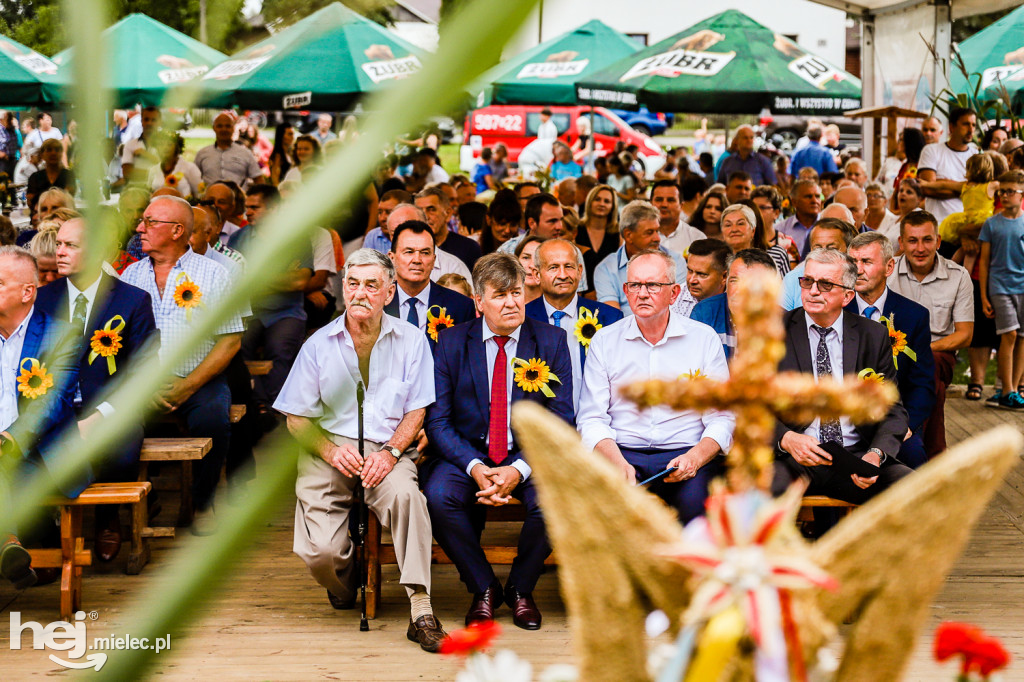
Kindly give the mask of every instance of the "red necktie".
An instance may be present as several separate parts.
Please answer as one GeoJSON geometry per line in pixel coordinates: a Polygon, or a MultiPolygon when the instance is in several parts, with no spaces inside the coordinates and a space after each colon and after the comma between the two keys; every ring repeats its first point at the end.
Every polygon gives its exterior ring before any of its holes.
{"type": "Polygon", "coordinates": [[[496,464],[500,464],[508,455],[507,439],[508,419],[507,374],[507,357],[505,351],[505,345],[510,337],[506,336],[494,336],[494,340],[498,346],[498,350],[493,370],[491,388],[488,456],[496,464]]]}

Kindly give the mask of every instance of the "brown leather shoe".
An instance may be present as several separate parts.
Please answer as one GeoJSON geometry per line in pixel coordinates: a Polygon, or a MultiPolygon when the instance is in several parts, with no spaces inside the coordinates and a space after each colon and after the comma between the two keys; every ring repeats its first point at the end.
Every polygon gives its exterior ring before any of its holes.
{"type": "Polygon", "coordinates": [[[0,576],[8,580],[19,590],[27,588],[35,584],[38,577],[31,567],[31,557],[28,551],[24,549],[16,537],[8,536],[0,546],[0,576]]]}
{"type": "Polygon", "coordinates": [[[495,611],[500,607],[502,598],[501,588],[499,584],[495,583],[490,586],[482,593],[475,593],[472,603],[466,615],[465,622],[467,626],[474,622],[487,621],[494,620],[495,611]]]}
{"type": "Polygon", "coordinates": [[[112,528],[106,528],[99,530],[95,543],[95,550],[99,559],[104,562],[110,562],[117,556],[120,550],[122,542],[122,536],[119,522],[112,528]]]}
{"type": "Polygon", "coordinates": [[[513,611],[513,622],[517,627],[528,630],[540,630],[542,616],[530,594],[521,594],[514,588],[510,587],[505,590],[505,601],[513,611]]]}
{"type": "Polygon", "coordinates": [[[422,650],[431,653],[437,653],[443,641],[447,635],[434,615],[424,615],[414,621],[410,620],[407,636],[410,641],[418,642],[422,650]]]}

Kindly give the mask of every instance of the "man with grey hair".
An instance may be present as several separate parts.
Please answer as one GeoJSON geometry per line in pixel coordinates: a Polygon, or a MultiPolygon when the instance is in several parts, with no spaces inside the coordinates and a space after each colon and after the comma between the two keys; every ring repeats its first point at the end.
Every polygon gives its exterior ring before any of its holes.
{"type": "Polygon", "coordinates": [[[621,395],[621,387],[639,379],[675,379],[683,375],[725,380],[730,376],[722,344],[712,327],[691,320],[673,311],[672,304],[680,293],[680,285],[673,281],[675,259],[660,250],[640,251],[629,260],[624,288],[633,314],[622,321],[599,330],[591,339],[578,417],[578,428],[585,446],[615,465],[629,486],[661,473],[663,477],[651,483],[649,490],[676,509],[682,523],[702,514],[710,480],[723,470],[720,454],[729,450],[735,421],[730,413],[715,410],[679,412],[658,406],[643,411],[621,395]]]}
{"type": "Polygon", "coordinates": [[[751,125],[740,125],[734,134],[733,143],[734,150],[721,162],[717,176],[717,181],[725,184],[734,173],[740,171],[747,173],[754,186],[759,185],[776,185],[776,177],[772,163],[767,157],[756,152],[754,148],[755,134],[751,125]]]}
{"type": "Polygon", "coordinates": [[[594,272],[594,284],[598,301],[620,308],[626,316],[631,314],[629,300],[625,288],[628,265],[631,258],[641,252],[651,250],[660,250],[673,260],[676,264],[672,284],[685,282],[686,272],[686,263],[682,256],[660,245],[660,211],[650,203],[642,200],[629,202],[623,210],[619,220],[620,232],[623,242],[622,246],[599,263],[594,272]]]}
{"type": "Polygon", "coordinates": [[[860,234],[851,241],[847,252],[857,266],[858,276],[855,287],[857,295],[845,310],[892,327],[896,331],[906,334],[907,347],[911,353],[902,352],[897,363],[897,384],[902,401],[908,412],[909,430],[898,459],[915,469],[927,460],[922,436],[924,424],[931,413],[936,399],[935,391],[934,360],[930,345],[929,312],[924,306],[891,290],[887,285],[887,278],[895,269],[894,251],[891,241],[883,234],[872,231],[860,234]]]}
{"type": "Polygon", "coordinates": [[[446,633],[433,614],[430,598],[431,524],[423,494],[419,491],[415,439],[423,423],[427,406],[434,402],[433,362],[425,336],[414,325],[384,314],[384,307],[395,294],[396,269],[389,258],[374,249],[362,248],[351,255],[344,266],[342,291],[346,306],[345,313],[312,335],[302,348],[273,407],[286,415],[289,431],[308,449],[298,460],[297,495],[293,551],[306,563],[317,582],[327,589],[329,602],[336,610],[354,607],[358,577],[353,568],[353,546],[349,538],[349,515],[358,485],[364,488],[365,502],[392,534],[402,583],[411,599],[411,615],[407,636],[426,651],[437,652],[446,633]],[[365,427],[365,451],[359,451],[360,408],[356,398],[359,384],[366,388],[361,420],[365,427]]]}
{"type": "Polygon", "coordinates": [[[801,170],[806,167],[813,168],[819,176],[825,172],[835,173],[838,169],[831,152],[822,145],[823,127],[819,124],[808,124],[806,134],[807,144],[793,155],[789,173],[794,177],[798,177],[801,170]]]}
{"type": "MultiPolygon", "coordinates": [[[[0,245],[0,383],[0,576],[12,582],[16,589],[25,589],[37,581],[28,551],[22,547],[18,534],[30,535],[36,528],[14,527],[13,493],[58,461],[62,452],[55,447],[67,436],[77,437],[77,429],[66,430],[75,420],[73,401],[77,384],[79,340],[69,327],[35,305],[39,281],[35,259],[24,248],[0,245]]],[[[61,485],[60,493],[75,498],[92,480],[92,469],[87,466],[72,479],[61,485]]]]}
{"type": "Polygon", "coordinates": [[[513,622],[522,629],[535,630],[541,628],[541,614],[531,596],[550,551],[531,470],[509,425],[511,403],[528,399],[546,407],[568,423],[574,425],[572,368],[565,331],[525,316],[524,269],[513,255],[494,253],[481,257],[474,269],[474,298],[481,317],[450,329],[439,336],[435,354],[435,403],[429,408],[425,430],[437,455],[430,464],[424,488],[435,538],[454,563],[473,598],[465,623],[491,620],[503,601],[513,610],[513,622]],[[502,506],[514,497],[524,504],[527,516],[520,533],[517,554],[503,590],[479,542],[484,522],[481,505],[502,506]]]}
{"type": "MultiPolygon", "coordinates": [[[[222,265],[195,253],[189,245],[194,219],[192,208],[184,199],[166,195],[152,199],[136,229],[141,238],[141,247],[147,257],[129,266],[120,279],[148,293],[152,302],[154,316],[161,340],[160,353],[161,359],[178,348],[190,336],[194,323],[214,309],[230,290],[230,277],[222,265]]],[[[163,412],[173,412],[184,422],[188,435],[213,439],[211,452],[197,464],[193,481],[193,497],[197,515],[192,529],[194,534],[208,534],[215,530],[212,508],[213,498],[228,451],[231,431],[229,418],[230,393],[224,372],[239,349],[243,328],[240,316],[235,312],[222,320],[213,336],[200,340],[185,359],[173,369],[173,374],[153,398],[154,405],[163,412]]]]}
{"type": "MultiPolygon", "coordinates": [[[[856,264],[841,250],[826,248],[813,250],[807,255],[805,271],[800,280],[803,306],[786,313],[783,318],[786,352],[778,370],[811,373],[819,382],[824,376],[839,381],[869,368],[888,381],[895,381],[896,375],[889,336],[885,327],[843,309],[854,299],[858,274],[856,264]]],[[[776,426],[776,462],[773,493],[781,495],[796,478],[810,479],[807,494],[827,496],[861,504],[910,473],[910,469],[896,459],[908,430],[907,412],[898,401],[878,423],[854,425],[849,419],[815,419],[809,423],[778,420],[776,426]],[[836,475],[828,448],[839,447],[879,468],[876,476],[836,475]]]]}

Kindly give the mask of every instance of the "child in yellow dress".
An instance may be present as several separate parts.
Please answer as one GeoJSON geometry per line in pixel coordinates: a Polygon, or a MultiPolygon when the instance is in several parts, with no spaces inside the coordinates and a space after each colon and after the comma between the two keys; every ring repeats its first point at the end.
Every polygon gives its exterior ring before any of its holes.
{"type": "Polygon", "coordinates": [[[993,214],[995,193],[999,183],[994,182],[995,170],[992,158],[988,154],[980,153],[969,158],[966,164],[966,181],[961,191],[961,196],[964,210],[947,216],[938,228],[942,241],[953,243],[959,241],[961,228],[970,225],[981,225],[993,214]]]}

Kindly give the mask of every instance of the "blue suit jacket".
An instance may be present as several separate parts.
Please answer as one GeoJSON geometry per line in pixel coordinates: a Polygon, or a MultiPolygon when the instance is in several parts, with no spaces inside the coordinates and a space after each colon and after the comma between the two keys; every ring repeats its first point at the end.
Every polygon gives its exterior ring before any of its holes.
{"type": "MultiPolygon", "coordinates": [[[[595,315],[602,326],[607,326],[624,318],[621,310],[605,303],[577,296],[577,317],[580,309],[585,308],[595,315]]],[[[525,310],[527,317],[544,323],[550,324],[542,296],[525,305],[525,310]]],[[[586,354],[585,349],[580,345],[581,366],[585,366],[586,354]]]]}
{"type": "MultiPolygon", "coordinates": [[[[435,354],[435,402],[427,409],[426,432],[438,455],[464,471],[472,460],[487,457],[486,439],[489,427],[490,410],[489,373],[482,333],[484,320],[480,318],[457,326],[440,335],[435,354]]],[[[540,403],[570,424],[574,424],[572,374],[568,345],[564,331],[528,318],[522,324],[516,357],[525,359],[538,358],[546,362],[562,383],[550,383],[555,398],[547,398],[540,391],[527,393],[513,383],[512,404],[520,400],[530,400],[540,403]]],[[[518,442],[514,439],[512,453],[502,464],[507,465],[521,458],[518,442]]],[[[511,367],[507,379],[514,383],[511,367]]]]}
{"type": "Polygon", "coordinates": [[[690,315],[690,319],[706,324],[715,330],[722,342],[724,351],[727,359],[731,359],[735,345],[735,337],[733,333],[731,316],[729,312],[727,294],[723,293],[706,298],[697,303],[690,315]]]}
{"type": "MultiPolygon", "coordinates": [[[[475,305],[472,299],[455,291],[431,282],[428,293],[428,307],[438,306],[444,308],[447,314],[452,318],[455,326],[475,319],[475,305]]],[[[385,312],[396,318],[400,317],[399,298],[396,288],[396,293],[385,307],[385,312]]],[[[437,343],[427,333],[427,338],[432,351],[436,350],[437,343]]],[[[448,330],[442,330],[438,332],[439,339],[441,334],[448,330]]]]}
{"type": "MultiPolygon", "coordinates": [[[[73,405],[78,373],[78,341],[71,336],[69,326],[51,317],[37,306],[34,310],[26,329],[19,366],[15,373],[15,377],[21,374],[21,365],[30,359],[38,360],[53,378],[53,385],[42,395],[33,399],[18,392],[18,416],[8,430],[24,457],[38,457],[47,465],[55,464],[60,455],[56,445],[70,428],[76,438],[77,432],[73,405]]],[[[59,486],[62,493],[70,497],[77,496],[93,479],[91,467],[86,467],[74,479],[59,486]]]]}
{"type": "MultiPolygon", "coordinates": [[[[916,362],[901,352],[897,359],[896,379],[902,402],[907,411],[909,428],[916,433],[931,414],[935,402],[934,361],[930,346],[931,340],[929,313],[925,307],[889,289],[887,295],[882,315],[894,321],[895,329],[906,333],[907,346],[917,354],[916,362]]],[[[859,314],[855,298],[845,309],[853,314],[859,314]]]]}
{"type": "MultiPolygon", "coordinates": [[[[142,363],[155,356],[159,341],[159,332],[156,328],[150,295],[142,290],[103,273],[97,293],[97,300],[86,323],[82,346],[78,379],[84,407],[93,407],[104,399],[106,385],[124,376],[121,372],[133,362],[142,363]],[[120,332],[122,347],[115,357],[116,372],[111,376],[106,359],[99,357],[89,364],[90,341],[95,331],[101,329],[117,314],[124,318],[125,324],[120,332]]],[[[61,322],[70,322],[70,304],[66,278],[61,278],[38,290],[36,306],[61,322]]]]}

